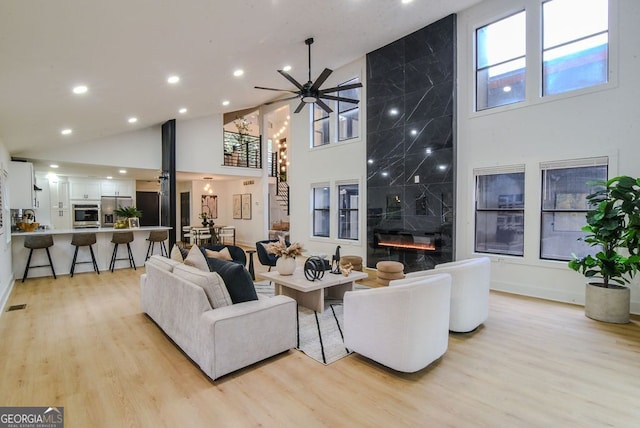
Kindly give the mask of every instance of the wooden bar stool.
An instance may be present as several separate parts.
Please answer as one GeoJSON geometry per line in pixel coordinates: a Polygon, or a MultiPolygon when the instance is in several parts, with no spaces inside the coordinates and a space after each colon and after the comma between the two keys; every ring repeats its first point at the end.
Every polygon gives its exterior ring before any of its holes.
{"type": "Polygon", "coordinates": [[[137,271],[130,244],[134,239],[133,232],[129,231],[125,232],[117,232],[113,233],[111,242],[114,244],[114,247],[109,268],[111,272],[114,272],[115,262],[119,260],[128,260],[131,268],[132,267],[137,271]],[[127,258],[117,258],[118,244],[126,244],[128,256],[127,258]]]}
{"type": "Polygon", "coordinates": [[[92,263],[93,265],[95,273],[101,274],[100,273],[95,257],[92,247],[92,245],[97,242],[96,237],[96,233],[79,233],[73,235],[72,238],[71,245],[74,245],[76,247],[74,253],[70,272],[70,276],[73,277],[75,269],[75,264],[92,263]],[[88,246],[90,251],[92,261],[77,262],[78,248],[84,246],[88,246]]]}
{"type": "Polygon", "coordinates": [[[24,239],[24,247],[30,249],[28,258],[22,280],[23,283],[28,276],[29,267],[34,268],[50,266],[54,279],[57,279],[56,275],[50,254],[49,249],[54,244],[52,235],[48,234],[49,235],[26,235],[24,239]],[[30,266],[31,259],[34,249],[45,249],[49,261],[49,265],[38,265],[30,266]]]}
{"type": "Polygon", "coordinates": [[[149,243],[147,252],[145,260],[148,260],[153,253],[156,242],[160,243],[160,254],[166,257],[169,257],[167,249],[164,241],[168,239],[168,230],[152,230],[147,240],[149,243]]]}

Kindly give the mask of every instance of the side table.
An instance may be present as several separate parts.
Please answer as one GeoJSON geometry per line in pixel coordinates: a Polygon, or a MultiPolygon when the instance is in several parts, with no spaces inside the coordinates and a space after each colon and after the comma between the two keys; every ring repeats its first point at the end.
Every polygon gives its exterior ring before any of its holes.
{"type": "Polygon", "coordinates": [[[254,263],[253,258],[253,254],[256,253],[256,250],[246,250],[246,254],[247,252],[249,255],[249,265],[248,270],[250,274],[252,279],[255,281],[254,263]]]}

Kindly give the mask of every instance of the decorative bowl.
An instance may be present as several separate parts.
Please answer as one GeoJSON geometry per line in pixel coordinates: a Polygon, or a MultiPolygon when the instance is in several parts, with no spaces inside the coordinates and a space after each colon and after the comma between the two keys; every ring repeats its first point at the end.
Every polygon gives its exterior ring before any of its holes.
{"type": "Polygon", "coordinates": [[[39,226],[40,224],[36,222],[31,223],[19,222],[18,224],[17,222],[17,227],[21,230],[27,232],[32,232],[36,230],[39,226]]]}

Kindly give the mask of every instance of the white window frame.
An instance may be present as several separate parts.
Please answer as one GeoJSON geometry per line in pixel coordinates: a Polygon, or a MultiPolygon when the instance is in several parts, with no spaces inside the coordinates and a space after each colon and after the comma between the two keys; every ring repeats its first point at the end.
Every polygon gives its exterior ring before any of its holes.
{"type": "MultiPolygon", "coordinates": [[[[329,142],[321,145],[314,145],[315,141],[315,125],[317,121],[328,119],[324,118],[315,120],[315,109],[317,108],[315,102],[309,110],[310,136],[309,149],[316,149],[334,146],[338,143],[344,143],[361,140],[363,131],[362,122],[362,88],[358,88],[358,98],[360,102],[358,104],[358,117],[357,121],[358,131],[357,136],[341,140],[339,140],[338,131],[338,123],[339,119],[338,108],[338,102],[333,100],[323,100],[333,111],[328,115],[329,129],[329,142]]],[[[353,75],[346,79],[340,79],[340,82],[334,86],[343,86],[356,80],[362,84],[362,78],[358,75],[353,75]]],[[[331,85],[326,83],[323,86],[329,87],[331,85]]],[[[333,93],[328,95],[334,95],[333,93]]]]}
{"type": "Polygon", "coordinates": [[[362,225],[361,218],[361,211],[362,191],[360,183],[357,181],[341,181],[335,183],[336,205],[337,233],[336,239],[352,242],[356,242],[360,241],[362,225]],[[356,214],[356,222],[358,230],[355,238],[340,237],[340,233],[342,228],[341,214],[342,210],[340,206],[340,188],[343,186],[356,186],[358,190],[358,200],[355,208],[351,208],[348,210],[351,214],[354,210],[356,214]]]}
{"type": "Polygon", "coordinates": [[[315,238],[326,239],[331,237],[332,231],[331,223],[332,201],[332,188],[330,183],[316,183],[311,185],[310,194],[310,207],[311,211],[310,222],[311,237],[315,238]],[[328,235],[322,235],[316,234],[315,226],[316,214],[317,211],[327,212],[328,230],[328,235]],[[315,193],[316,189],[327,189],[329,193],[328,197],[329,205],[327,209],[323,208],[316,208],[315,193]]]}

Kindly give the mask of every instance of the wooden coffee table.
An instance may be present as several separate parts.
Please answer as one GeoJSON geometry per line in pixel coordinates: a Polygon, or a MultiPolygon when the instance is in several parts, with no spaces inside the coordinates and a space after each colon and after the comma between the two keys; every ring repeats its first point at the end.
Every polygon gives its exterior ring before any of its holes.
{"type": "Polygon", "coordinates": [[[345,292],[354,290],[354,282],[369,277],[366,273],[356,271],[352,271],[348,277],[341,274],[333,274],[328,271],[326,271],[322,279],[310,281],[305,278],[303,269],[298,267],[293,275],[284,276],[276,272],[266,272],[257,274],[263,278],[272,281],[275,286],[275,295],[285,295],[291,297],[297,301],[300,305],[318,312],[324,312],[324,296],[339,299],[343,299],[345,292]]]}

